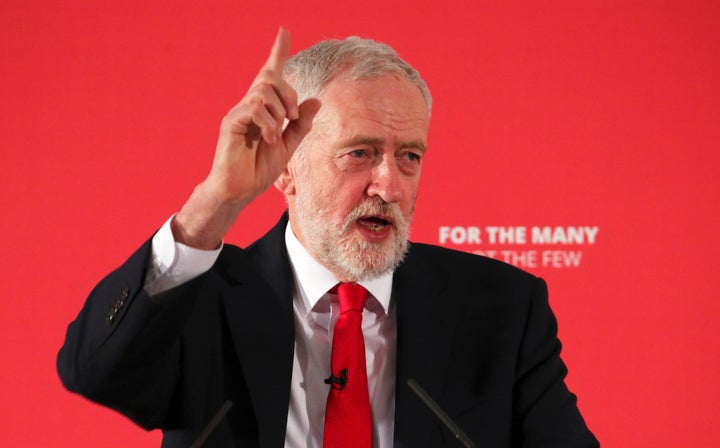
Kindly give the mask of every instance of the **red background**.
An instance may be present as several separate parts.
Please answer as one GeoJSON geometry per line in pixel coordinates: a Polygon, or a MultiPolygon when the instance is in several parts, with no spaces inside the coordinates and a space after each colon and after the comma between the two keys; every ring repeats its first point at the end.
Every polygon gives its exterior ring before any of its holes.
{"type": "MultiPolygon", "coordinates": [[[[596,243],[551,249],[583,251],[581,265],[569,268],[534,267],[530,270],[548,280],[570,371],[568,381],[591,428],[606,447],[713,447],[720,444],[718,332],[713,324],[720,316],[717,283],[720,143],[720,3],[713,1],[536,1],[518,2],[401,0],[327,1],[75,1],[4,0],[0,4],[1,285],[0,320],[1,383],[0,430],[3,446],[157,447],[160,434],[143,432],[121,416],[63,390],[53,364],[67,327],[96,281],[120,263],[174,211],[208,170],[221,117],[243,94],[266,55],[279,24],[291,29],[295,51],[323,38],[356,34],[389,42],[426,77],[435,99],[430,139],[412,239],[437,244],[441,226],[598,226],[596,243]]],[[[272,190],[240,218],[227,241],[245,245],[273,224],[283,209],[282,197],[272,190]]],[[[488,246],[448,245],[465,250],[486,250],[488,246]]],[[[547,248],[515,245],[504,248],[518,250],[547,248]]]]}

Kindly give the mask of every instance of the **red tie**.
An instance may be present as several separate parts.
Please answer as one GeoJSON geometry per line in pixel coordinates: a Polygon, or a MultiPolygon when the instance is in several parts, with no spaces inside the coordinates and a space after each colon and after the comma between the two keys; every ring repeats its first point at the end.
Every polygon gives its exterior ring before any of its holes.
{"type": "Polygon", "coordinates": [[[326,407],[323,448],[372,448],[372,429],[367,377],[365,347],[362,329],[362,312],[369,293],[365,288],[355,283],[340,283],[337,288],[337,292],[340,305],[340,315],[335,326],[332,344],[331,365],[331,376],[325,382],[331,384],[326,407]]]}

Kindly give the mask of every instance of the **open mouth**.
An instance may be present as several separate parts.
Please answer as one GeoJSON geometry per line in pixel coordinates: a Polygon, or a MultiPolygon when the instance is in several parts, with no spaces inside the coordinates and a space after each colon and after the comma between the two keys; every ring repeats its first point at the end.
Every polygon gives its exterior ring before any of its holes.
{"type": "Polygon", "coordinates": [[[356,222],[363,228],[373,232],[377,232],[381,231],[385,229],[393,223],[390,220],[386,218],[378,216],[368,216],[359,218],[356,222]]]}

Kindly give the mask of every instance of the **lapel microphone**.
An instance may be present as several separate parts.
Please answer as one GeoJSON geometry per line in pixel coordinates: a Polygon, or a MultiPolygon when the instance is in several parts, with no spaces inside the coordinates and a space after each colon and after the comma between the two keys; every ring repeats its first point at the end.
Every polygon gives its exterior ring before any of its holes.
{"type": "Polygon", "coordinates": [[[348,376],[348,369],[346,368],[341,370],[339,378],[331,374],[328,378],[324,380],[324,383],[331,385],[332,388],[338,390],[342,390],[346,387],[348,376]]]}

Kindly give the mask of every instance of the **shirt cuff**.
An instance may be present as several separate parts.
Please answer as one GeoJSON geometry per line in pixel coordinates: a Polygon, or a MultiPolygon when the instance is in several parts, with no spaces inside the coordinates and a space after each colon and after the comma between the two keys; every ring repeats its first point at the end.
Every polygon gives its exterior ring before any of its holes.
{"type": "Polygon", "coordinates": [[[182,284],[208,271],[216,261],[222,249],[223,244],[217,250],[200,250],[175,241],[172,233],[171,224],[175,214],[165,222],[152,239],[152,254],[144,284],[144,290],[150,296],[159,294],[182,284]]]}

